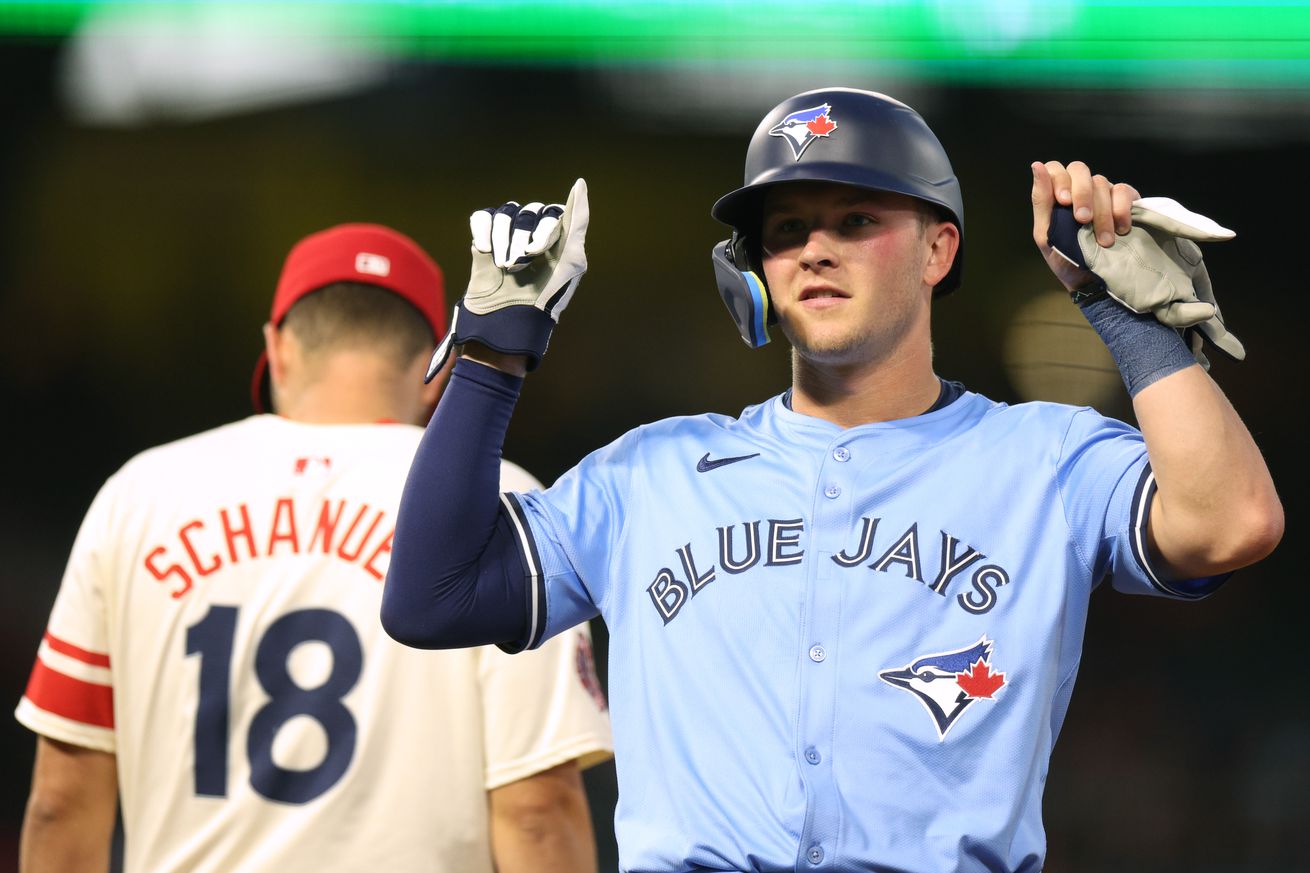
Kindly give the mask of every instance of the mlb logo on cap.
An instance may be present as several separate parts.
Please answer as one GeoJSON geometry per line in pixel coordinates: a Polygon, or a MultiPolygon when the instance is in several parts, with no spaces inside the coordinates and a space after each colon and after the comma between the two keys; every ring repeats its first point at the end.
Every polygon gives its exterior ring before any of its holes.
{"type": "Polygon", "coordinates": [[[385,277],[389,275],[391,267],[389,259],[382,255],[363,252],[356,255],[355,270],[360,273],[375,275],[381,277],[385,277]]]}

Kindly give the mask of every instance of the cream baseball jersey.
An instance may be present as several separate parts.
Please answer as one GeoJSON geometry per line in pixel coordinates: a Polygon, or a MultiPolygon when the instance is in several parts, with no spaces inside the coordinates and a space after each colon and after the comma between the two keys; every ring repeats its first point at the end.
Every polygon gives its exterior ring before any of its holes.
{"type": "MultiPolygon", "coordinates": [[[[608,757],[612,746],[604,698],[598,687],[586,624],[565,632],[534,654],[512,657],[492,647],[444,651],[411,650],[387,638],[377,618],[399,496],[421,429],[403,425],[311,425],[266,415],[248,419],[139,454],[104,485],[80,529],[17,719],[43,736],[117,755],[128,873],[387,870],[492,873],[485,792],[573,759],[586,766],[608,757]]],[[[502,487],[522,491],[539,486],[522,468],[503,464],[502,487]]]]}

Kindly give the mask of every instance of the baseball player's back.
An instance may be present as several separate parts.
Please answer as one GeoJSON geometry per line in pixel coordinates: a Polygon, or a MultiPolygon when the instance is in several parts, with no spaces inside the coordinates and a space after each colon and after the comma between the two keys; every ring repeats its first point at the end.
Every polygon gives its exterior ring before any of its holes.
{"type": "MultiPolygon", "coordinates": [[[[288,871],[402,870],[423,873],[582,873],[595,870],[595,850],[580,769],[609,755],[606,703],[597,686],[587,627],[572,629],[542,657],[519,660],[493,648],[418,653],[389,639],[378,621],[383,582],[389,569],[398,500],[422,431],[411,422],[425,420],[442,386],[420,376],[445,328],[440,269],[410,238],[379,225],[341,225],[306,237],[290,251],[277,288],[253,385],[256,410],[263,412],[265,387],[279,415],[262,414],[141,453],[110,478],[95,499],[78,534],[18,718],[40,736],[19,861],[24,873],[78,873],[106,868],[116,806],[122,810],[126,873],[284,873],[288,871]]],[[[490,479],[506,488],[538,488],[537,480],[497,456],[490,479]]]]}
{"type": "MultiPolygon", "coordinates": [[[[485,791],[577,757],[578,748],[603,755],[606,729],[600,707],[565,704],[585,688],[575,664],[590,659],[587,634],[576,631],[537,664],[526,666],[492,648],[419,653],[387,639],[377,620],[398,497],[420,430],[410,425],[314,425],[266,414],[142,453],[110,480],[96,499],[78,538],[19,719],[45,736],[117,754],[128,871],[234,871],[321,870],[491,871],[485,791]],[[554,727],[526,740],[514,728],[521,720],[554,727]]],[[[530,475],[506,463],[505,487],[534,487],[530,475]]]]}

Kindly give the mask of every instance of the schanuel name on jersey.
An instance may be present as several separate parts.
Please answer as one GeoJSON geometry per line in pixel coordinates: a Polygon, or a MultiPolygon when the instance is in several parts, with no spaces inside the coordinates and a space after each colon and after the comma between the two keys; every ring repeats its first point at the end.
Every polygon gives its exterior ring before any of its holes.
{"type": "MultiPolygon", "coordinates": [[[[298,501],[289,496],[276,499],[271,506],[245,503],[215,508],[212,513],[192,519],[171,536],[155,541],[145,554],[143,566],[156,581],[173,585],[170,595],[176,600],[190,593],[196,580],[240,562],[288,554],[314,554],[356,564],[375,581],[382,582],[388,567],[395,529],[386,510],[353,501],[324,498],[314,501],[298,501]]],[[[306,467],[298,462],[296,472],[301,474],[306,467]]]]}
{"type": "MultiPolygon", "coordinates": [[[[954,593],[957,606],[976,616],[989,612],[997,603],[999,589],[1010,583],[1010,574],[999,565],[984,562],[987,556],[949,533],[941,530],[935,575],[930,582],[924,578],[924,559],[917,522],[892,539],[877,537],[880,519],[863,517],[853,547],[831,557],[832,562],[848,570],[865,569],[904,577],[922,584],[928,591],[945,598],[954,593]],[[968,582],[968,590],[952,592],[953,583],[964,574],[968,582]]],[[[768,519],[717,527],[717,563],[698,562],[689,543],[675,550],[681,574],[668,567],[660,568],[646,591],[666,625],[675,619],[692,597],[716,580],[721,572],[731,575],[742,574],[760,565],[767,567],[802,564],[806,554],[800,543],[805,527],[803,519],[768,519]]]]}

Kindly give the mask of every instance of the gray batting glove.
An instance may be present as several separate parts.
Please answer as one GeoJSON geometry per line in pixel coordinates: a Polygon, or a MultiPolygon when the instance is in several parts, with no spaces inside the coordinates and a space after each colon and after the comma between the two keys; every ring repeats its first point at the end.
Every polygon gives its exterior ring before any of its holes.
{"type": "Polygon", "coordinates": [[[512,201],[494,209],[481,209],[470,216],[472,267],[469,285],[452,318],[450,330],[432,357],[425,381],[430,381],[445,363],[453,346],[474,340],[502,353],[527,356],[527,370],[535,370],[546,350],[551,333],[587,268],[584,245],[589,219],[586,182],[578,178],[564,204],[520,203],[512,201]]]}
{"type": "Polygon", "coordinates": [[[1107,294],[1135,313],[1151,312],[1160,321],[1183,332],[1197,361],[1208,368],[1208,361],[1202,351],[1202,337],[1238,361],[1246,356],[1241,342],[1225,327],[1197,241],[1223,241],[1234,238],[1234,232],[1168,198],[1152,197],[1135,200],[1132,209],[1133,228],[1107,249],[1097,244],[1092,227],[1053,221],[1050,242],[1057,252],[1075,265],[1093,272],[1104,284],[1107,294]],[[1076,227],[1076,242],[1069,238],[1076,227]]]}

